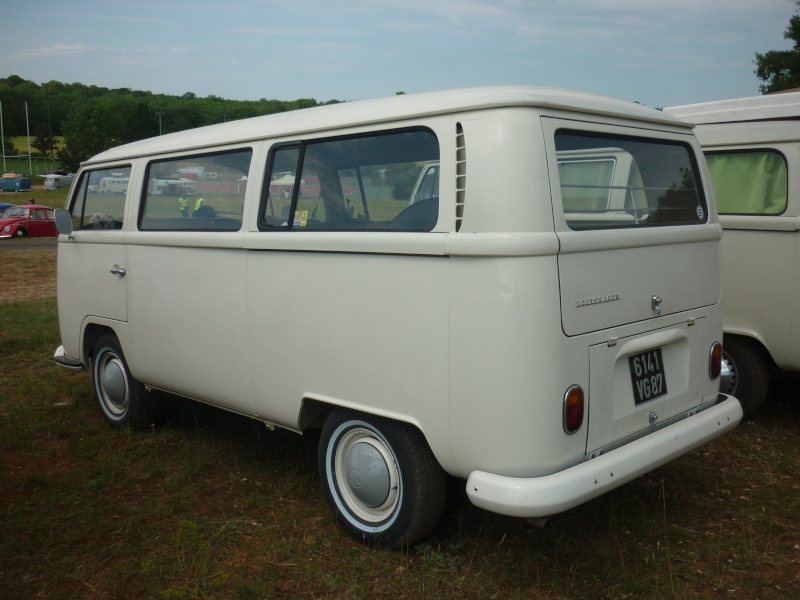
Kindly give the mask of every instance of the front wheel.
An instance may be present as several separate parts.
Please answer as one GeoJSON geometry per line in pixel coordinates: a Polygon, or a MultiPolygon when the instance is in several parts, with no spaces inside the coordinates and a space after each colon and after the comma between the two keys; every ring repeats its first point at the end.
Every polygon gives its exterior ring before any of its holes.
{"type": "Polygon", "coordinates": [[[411,425],[338,408],[327,420],[322,432],[319,449],[320,476],[325,494],[339,521],[351,535],[369,546],[401,547],[415,543],[426,536],[440,519],[445,499],[446,475],[436,460],[421,432],[411,425]]]}
{"type": "Polygon", "coordinates": [[[742,405],[744,419],[752,417],[763,403],[767,395],[769,383],[769,366],[766,358],[760,348],[754,343],[744,338],[733,336],[725,336],[723,342],[723,360],[731,373],[728,385],[719,391],[736,397],[742,405]]]}
{"type": "Polygon", "coordinates": [[[143,384],[132,377],[117,337],[113,334],[109,333],[102,336],[95,346],[93,357],[92,378],[97,399],[107,421],[116,427],[152,425],[155,416],[156,400],[152,393],[147,392],[143,384]]]}
{"type": "Polygon", "coordinates": [[[15,238],[20,239],[26,238],[27,236],[27,231],[24,229],[18,229],[15,233],[15,238]]]}

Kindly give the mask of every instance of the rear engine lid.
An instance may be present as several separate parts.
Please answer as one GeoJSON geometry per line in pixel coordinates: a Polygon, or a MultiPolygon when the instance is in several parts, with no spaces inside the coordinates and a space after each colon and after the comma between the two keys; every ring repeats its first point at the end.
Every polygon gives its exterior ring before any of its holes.
{"type": "Polygon", "coordinates": [[[639,435],[701,405],[704,393],[714,395],[713,384],[708,375],[710,341],[707,318],[697,318],[669,327],[590,346],[589,432],[587,442],[587,451],[589,455],[602,449],[609,449],[633,436],[639,435]]]}
{"type": "Polygon", "coordinates": [[[562,327],[566,335],[573,336],[643,321],[716,304],[720,301],[720,281],[717,269],[719,264],[719,229],[715,226],[701,226],[696,228],[674,229],[668,240],[658,245],[653,244],[653,238],[664,237],[665,231],[647,232],[571,232],[559,234],[561,249],[558,259],[560,282],[562,327]],[[620,238],[626,236],[631,241],[646,235],[647,245],[608,249],[603,248],[620,244],[620,238]]]}

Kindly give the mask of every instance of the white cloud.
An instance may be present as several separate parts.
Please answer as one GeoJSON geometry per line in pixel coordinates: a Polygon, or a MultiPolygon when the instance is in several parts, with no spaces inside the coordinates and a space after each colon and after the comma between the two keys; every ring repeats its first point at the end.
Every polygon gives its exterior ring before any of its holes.
{"type": "Polygon", "coordinates": [[[52,46],[36,49],[24,50],[18,53],[18,56],[22,58],[44,58],[68,55],[82,54],[91,51],[92,48],[83,44],[69,44],[59,43],[52,46]]]}

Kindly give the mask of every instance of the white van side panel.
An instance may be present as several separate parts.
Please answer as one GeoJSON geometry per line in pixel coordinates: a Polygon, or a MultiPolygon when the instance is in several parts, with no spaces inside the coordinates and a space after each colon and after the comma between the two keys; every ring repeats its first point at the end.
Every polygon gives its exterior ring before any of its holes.
{"type": "Polygon", "coordinates": [[[725,229],[722,240],[722,278],[725,295],[723,301],[724,327],[726,332],[754,338],[764,345],[777,365],[783,370],[800,371],[800,348],[797,342],[800,324],[800,309],[797,305],[800,298],[800,286],[797,270],[800,263],[800,234],[793,232],[725,229]]]}
{"type": "MultiPolygon", "coordinates": [[[[552,232],[553,219],[545,149],[538,109],[514,108],[460,114],[453,118],[463,126],[466,158],[466,184],[464,218],[458,236],[471,232],[552,232]]],[[[447,173],[443,167],[439,185],[447,185],[447,173]]]]}
{"type": "Polygon", "coordinates": [[[589,390],[589,358],[585,342],[567,344],[560,327],[560,312],[557,294],[552,294],[558,285],[556,255],[536,257],[469,257],[451,258],[450,361],[450,418],[454,461],[449,472],[463,478],[476,469],[516,477],[533,477],[551,473],[580,462],[584,457],[588,424],[584,423],[578,432],[568,437],[563,430],[563,399],[567,388],[575,383],[589,390]]]}
{"type": "Polygon", "coordinates": [[[246,252],[233,243],[241,234],[214,234],[214,238],[221,242],[226,238],[232,248],[182,247],[163,245],[131,245],[129,251],[129,289],[133,347],[129,351],[131,369],[140,381],[159,388],[178,391],[184,395],[222,404],[240,412],[254,414],[249,392],[245,339],[247,335],[245,291],[247,285],[246,252]]]}
{"type": "Polygon", "coordinates": [[[302,400],[308,398],[379,414],[415,424],[423,432],[437,457],[445,465],[449,458],[448,359],[448,258],[440,257],[367,254],[289,252],[250,250],[247,261],[246,334],[247,364],[253,376],[252,391],[256,413],[272,422],[296,429],[302,400]]]}

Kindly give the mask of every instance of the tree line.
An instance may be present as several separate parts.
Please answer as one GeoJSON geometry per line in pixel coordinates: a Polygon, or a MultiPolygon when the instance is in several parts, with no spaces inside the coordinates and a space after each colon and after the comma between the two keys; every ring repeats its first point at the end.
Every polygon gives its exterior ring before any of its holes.
{"type": "Polygon", "coordinates": [[[256,101],[227,100],[213,95],[202,98],[191,92],[176,96],[122,88],[112,89],[79,83],[46,82],[40,85],[16,75],[0,79],[0,92],[6,153],[12,148],[10,137],[31,135],[31,145],[44,155],[57,157],[63,169],[75,172],[82,161],[111,147],[159,135],[222,122],[335,103],[339,100],[320,102],[313,99],[279,100],[262,98],[256,101]],[[61,144],[54,143],[56,136],[61,138],[61,144]]]}

